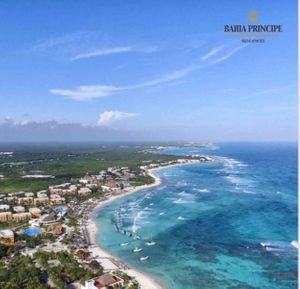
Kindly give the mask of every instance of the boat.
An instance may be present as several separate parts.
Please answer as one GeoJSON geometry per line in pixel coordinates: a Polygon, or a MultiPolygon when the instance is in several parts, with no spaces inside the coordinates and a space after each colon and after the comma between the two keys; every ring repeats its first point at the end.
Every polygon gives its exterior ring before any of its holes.
{"type": "Polygon", "coordinates": [[[121,243],[120,246],[123,247],[128,245],[130,243],[121,243]]]}
{"type": "Polygon", "coordinates": [[[298,249],[298,241],[294,240],[291,242],[291,245],[297,249],[298,249]]]}
{"type": "Polygon", "coordinates": [[[148,257],[150,256],[143,256],[145,257],[140,257],[140,261],[144,261],[150,258],[148,257]]]}
{"type": "Polygon", "coordinates": [[[145,245],[149,246],[153,246],[157,243],[153,241],[149,241],[145,243],[147,244],[145,245]]]}
{"type": "Polygon", "coordinates": [[[137,253],[142,251],[144,249],[136,247],[133,249],[134,254],[135,253],[137,253]]]}

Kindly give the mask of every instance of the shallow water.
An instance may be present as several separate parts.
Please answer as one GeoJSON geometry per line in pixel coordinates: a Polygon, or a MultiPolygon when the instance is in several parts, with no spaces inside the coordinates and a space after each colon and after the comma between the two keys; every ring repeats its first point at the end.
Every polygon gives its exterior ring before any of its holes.
{"type": "Polygon", "coordinates": [[[217,150],[206,150],[194,148],[177,149],[167,152],[183,155],[200,153],[217,156],[221,160],[216,163],[194,164],[163,169],[155,173],[162,179],[162,184],[158,187],[142,191],[119,200],[95,212],[94,217],[101,227],[101,235],[97,237],[101,246],[130,264],[154,276],[171,289],[254,288],[297,288],[297,249],[290,243],[297,238],[297,144],[270,144],[220,144],[217,150]],[[132,253],[134,247],[144,248],[140,253],[132,253]],[[156,241],[156,245],[148,246],[144,243],[150,240],[156,241]],[[150,256],[148,260],[141,262],[140,256],[150,256]],[[129,242],[128,246],[119,246],[124,242],[129,242]]]}

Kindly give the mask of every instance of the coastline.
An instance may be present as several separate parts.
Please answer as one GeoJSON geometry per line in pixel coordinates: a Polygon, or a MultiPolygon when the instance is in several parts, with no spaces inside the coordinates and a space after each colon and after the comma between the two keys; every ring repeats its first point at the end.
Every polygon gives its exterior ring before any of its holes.
{"type": "Polygon", "coordinates": [[[156,280],[152,277],[143,272],[143,273],[134,268],[130,267],[117,257],[106,251],[97,243],[97,234],[99,234],[100,226],[96,224],[92,218],[93,212],[98,209],[121,198],[135,193],[143,190],[158,186],[161,184],[160,178],[155,175],[154,172],[166,168],[191,164],[193,163],[197,163],[199,162],[194,160],[186,163],[179,163],[166,166],[162,166],[155,168],[153,168],[146,171],[150,176],[154,178],[154,183],[148,185],[144,185],[136,187],[124,193],[116,195],[111,195],[105,200],[99,202],[93,209],[89,214],[86,223],[85,228],[89,235],[90,242],[89,251],[91,252],[91,256],[95,258],[106,259],[112,260],[114,264],[121,264],[122,269],[125,273],[134,278],[139,282],[141,289],[166,289],[166,287],[161,284],[156,280]]]}

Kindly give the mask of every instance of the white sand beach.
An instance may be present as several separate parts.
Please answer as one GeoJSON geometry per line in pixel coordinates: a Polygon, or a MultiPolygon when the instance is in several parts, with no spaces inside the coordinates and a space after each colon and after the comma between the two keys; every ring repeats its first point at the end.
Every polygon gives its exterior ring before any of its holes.
{"type": "MultiPolygon", "coordinates": [[[[113,260],[115,264],[125,264],[120,260],[100,247],[96,240],[96,237],[99,232],[99,226],[95,223],[91,217],[92,213],[90,213],[89,217],[86,223],[86,228],[88,232],[90,239],[92,245],[89,248],[91,255],[95,258],[107,260],[108,259],[113,260]]],[[[161,169],[169,167],[185,165],[197,162],[195,160],[185,163],[181,163],[169,165],[151,169],[148,170],[148,174],[154,178],[155,182],[149,185],[144,185],[136,187],[121,194],[109,196],[106,200],[100,202],[94,209],[95,210],[100,208],[116,200],[125,196],[133,194],[141,190],[146,189],[157,186],[161,184],[161,180],[156,176],[152,173],[161,169]]],[[[130,276],[137,279],[136,280],[140,283],[141,289],[165,289],[165,287],[155,280],[144,273],[140,272],[134,268],[130,268],[126,264],[126,269],[122,268],[122,271],[126,272],[130,276]]],[[[105,262],[102,263],[104,269],[110,270],[112,267],[105,268],[105,262]]]]}
{"type": "MultiPolygon", "coordinates": [[[[103,259],[107,258],[111,260],[112,259],[119,263],[120,261],[114,256],[102,249],[96,241],[96,237],[99,232],[98,226],[96,224],[92,219],[90,215],[86,227],[89,233],[91,242],[93,244],[89,248],[93,257],[103,259]]],[[[164,289],[164,287],[152,278],[145,274],[140,272],[133,268],[123,269],[121,270],[125,272],[130,276],[136,279],[140,283],[141,289],[164,289]]],[[[159,178],[154,175],[149,170],[149,174],[156,180],[153,184],[149,185],[145,185],[134,188],[134,189],[119,195],[112,195],[106,200],[98,204],[94,209],[98,209],[120,198],[137,192],[141,190],[146,189],[160,185],[161,182],[159,178]]],[[[105,270],[105,264],[102,264],[105,270]]]]}

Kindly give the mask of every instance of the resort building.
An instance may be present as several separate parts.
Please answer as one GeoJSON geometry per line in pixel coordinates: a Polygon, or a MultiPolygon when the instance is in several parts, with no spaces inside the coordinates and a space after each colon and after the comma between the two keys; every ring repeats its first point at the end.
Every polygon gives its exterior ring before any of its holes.
{"type": "Polygon", "coordinates": [[[34,205],[45,205],[49,204],[49,198],[47,197],[37,197],[39,198],[34,198],[34,205]]]}
{"type": "Polygon", "coordinates": [[[65,198],[61,197],[57,198],[51,198],[50,200],[50,204],[53,205],[58,205],[65,204],[65,198]]]}
{"type": "Polygon", "coordinates": [[[3,212],[1,213],[0,214],[0,222],[7,222],[12,220],[12,213],[10,212],[3,212]]]}
{"type": "Polygon", "coordinates": [[[9,192],[8,197],[20,197],[24,196],[24,192],[22,191],[23,192],[18,192],[10,193],[9,192]]]}
{"type": "Polygon", "coordinates": [[[42,191],[37,193],[36,192],[36,196],[39,198],[46,198],[49,196],[47,194],[42,191]]]}
{"type": "Polygon", "coordinates": [[[62,195],[75,195],[77,190],[77,188],[75,189],[66,189],[62,190],[62,195]]]}
{"type": "Polygon", "coordinates": [[[119,186],[118,182],[112,179],[108,179],[110,180],[106,181],[105,186],[109,187],[111,189],[118,189],[119,187],[119,186]]]}
{"type": "Polygon", "coordinates": [[[48,229],[47,230],[48,233],[52,233],[53,234],[58,235],[62,234],[63,230],[63,226],[60,224],[52,224],[54,225],[49,225],[48,229]]]}
{"type": "Polygon", "coordinates": [[[50,194],[61,194],[62,193],[62,189],[61,188],[49,187],[49,189],[48,189],[50,194]]]}
{"type": "Polygon", "coordinates": [[[85,285],[81,285],[81,289],[99,289],[114,288],[118,286],[121,288],[124,286],[124,280],[121,278],[115,275],[107,273],[89,280],[85,282],[85,285]]]}
{"type": "Polygon", "coordinates": [[[54,213],[49,213],[51,214],[46,214],[41,216],[39,220],[39,223],[42,224],[50,224],[56,222],[56,217],[54,213]]]}
{"type": "Polygon", "coordinates": [[[9,197],[5,197],[4,200],[6,203],[16,203],[17,199],[17,197],[13,196],[7,196],[9,197]]]}
{"type": "Polygon", "coordinates": [[[26,192],[24,193],[25,197],[34,197],[34,193],[32,192],[26,192]]]}
{"type": "Polygon", "coordinates": [[[103,185],[101,185],[101,187],[102,191],[106,192],[110,192],[111,191],[110,187],[103,185]]]}
{"type": "Polygon", "coordinates": [[[92,193],[91,189],[84,187],[85,188],[80,188],[78,191],[78,195],[81,196],[86,196],[92,193]]]}
{"type": "Polygon", "coordinates": [[[0,207],[0,211],[4,212],[2,211],[8,211],[10,208],[10,206],[6,204],[1,204],[0,207]]]}
{"type": "Polygon", "coordinates": [[[33,197],[21,197],[23,198],[18,198],[17,200],[17,204],[25,205],[29,205],[33,204],[33,197]]]}
{"type": "Polygon", "coordinates": [[[4,230],[1,230],[0,233],[0,244],[3,244],[7,246],[15,244],[14,243],[14,232],[12,230],[8,229],[4,230]]]}
{"type": "Polygon", "coordinates": [[[24,212],[26,213],[16,213],[12,215],[13,220],[17,222],[25,220],[30,220],[31,218],[31,214],[28,212],[24,212]]]}
{"type": "Polygon", "coordinates": [[[86,188],[92,189],[91,190],[99,188],[99,185],[95,183],[90,183],[92,184],[88,184],[87,183],[86,188]]]}
{"type": "Polygon", "coordinates": [[[25,212],[25,208],[22,206],[15,206],[14,208],[13,206],[13,211],[17,213],[21,213],[25,212]]]}
{"type": "Polygon", "coordinates": [[[77,186],[75,185],[71,185],[70,184],[69,189],[73,191],[77,191],[77,186]]]}
{"type": "Polygon", "coordinates": [[[47,197],[47,190],[43,190],[39,191],[36,193],[37,197],[47,197]]]}
{"type": "Polygon", "coordinates": [[[38,208],[29,208],[29,212],[31,213],[32,217],[37,218],[39,218],[41,215],[41,210],[38,208]]]}

